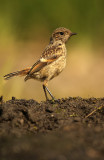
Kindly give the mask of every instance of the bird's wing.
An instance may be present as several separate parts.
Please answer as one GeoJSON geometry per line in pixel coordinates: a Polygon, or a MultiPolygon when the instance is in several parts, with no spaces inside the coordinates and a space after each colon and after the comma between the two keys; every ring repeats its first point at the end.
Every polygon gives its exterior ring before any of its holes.
{"type": "Polygon", "coordinates": [[[54,61],[61,56],[62,52],[62,47],[61,49],[60,45],[56,45],[54,46],[50,46],[45,49],[42,55],[38,61],[32,66],[28,74],[28,75],[31,74],[32,74],[39,71],[45,66],[48,64],[52,63],[54,61]]]}

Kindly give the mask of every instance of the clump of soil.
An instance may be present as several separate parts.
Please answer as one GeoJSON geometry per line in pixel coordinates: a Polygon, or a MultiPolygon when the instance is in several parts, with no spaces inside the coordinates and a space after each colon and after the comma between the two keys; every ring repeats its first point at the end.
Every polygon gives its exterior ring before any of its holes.
{"type": "Polygon", "coordinates": [[[78,159],[104,159],[104,98],[100,98],[96,99],[96,98],[83,99],[79,97],[73,98],[70,97],[65,99],[60,99],[56,101],[51,101],[43,102],[39,103],[34,100],[16,99],[13,96],[12,100],[5,102],[3,102],[1,98],[0,111],[0,145],[1,151],[0,149],[1,160],[6,158],[11,160],[14,159],[21,159],[26,159],[24,160],[31,159],[57,160],[78,159]]]}

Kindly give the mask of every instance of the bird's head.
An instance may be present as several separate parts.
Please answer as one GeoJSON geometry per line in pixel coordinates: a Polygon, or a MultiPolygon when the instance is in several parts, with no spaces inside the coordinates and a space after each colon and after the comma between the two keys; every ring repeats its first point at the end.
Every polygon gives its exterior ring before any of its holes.
{"type": "Polygon", "coordinates": [[[77,34],[70,31],[70,30],[63,27],[59,28],[58,28],[55,30],[54,31],[52,34],[50,41],[52,42],[60,40],[64,43],[66,43],[69,38],[73,35],[75,35],[77,34]]]}

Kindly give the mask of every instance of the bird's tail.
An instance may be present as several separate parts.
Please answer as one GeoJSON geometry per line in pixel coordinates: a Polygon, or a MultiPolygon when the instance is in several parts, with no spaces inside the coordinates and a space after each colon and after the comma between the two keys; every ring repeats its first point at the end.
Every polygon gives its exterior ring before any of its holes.
{"type": "Polygon", "coordinates": [[[9,79],[15,76],[26,76],[30,70],[32,68],[30,67],[16,72],[10,73],[4,76],[5,81],[6,80],[10,80],[9,79]]]}

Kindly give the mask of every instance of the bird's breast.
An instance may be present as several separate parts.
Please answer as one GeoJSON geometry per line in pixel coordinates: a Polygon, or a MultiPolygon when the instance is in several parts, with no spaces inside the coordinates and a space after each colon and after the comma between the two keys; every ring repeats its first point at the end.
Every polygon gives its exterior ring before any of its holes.
{"type": "Polygon", "coordinates": [[[66,65],[66,59],[65,55],[63,56],[64,55],[60,56],[57,60],[46,66],[41,70],[41,73],[42,77],[46,77],[47,80],[51,80],[52,79],[58,75],[62,72],[66,65]]]}

